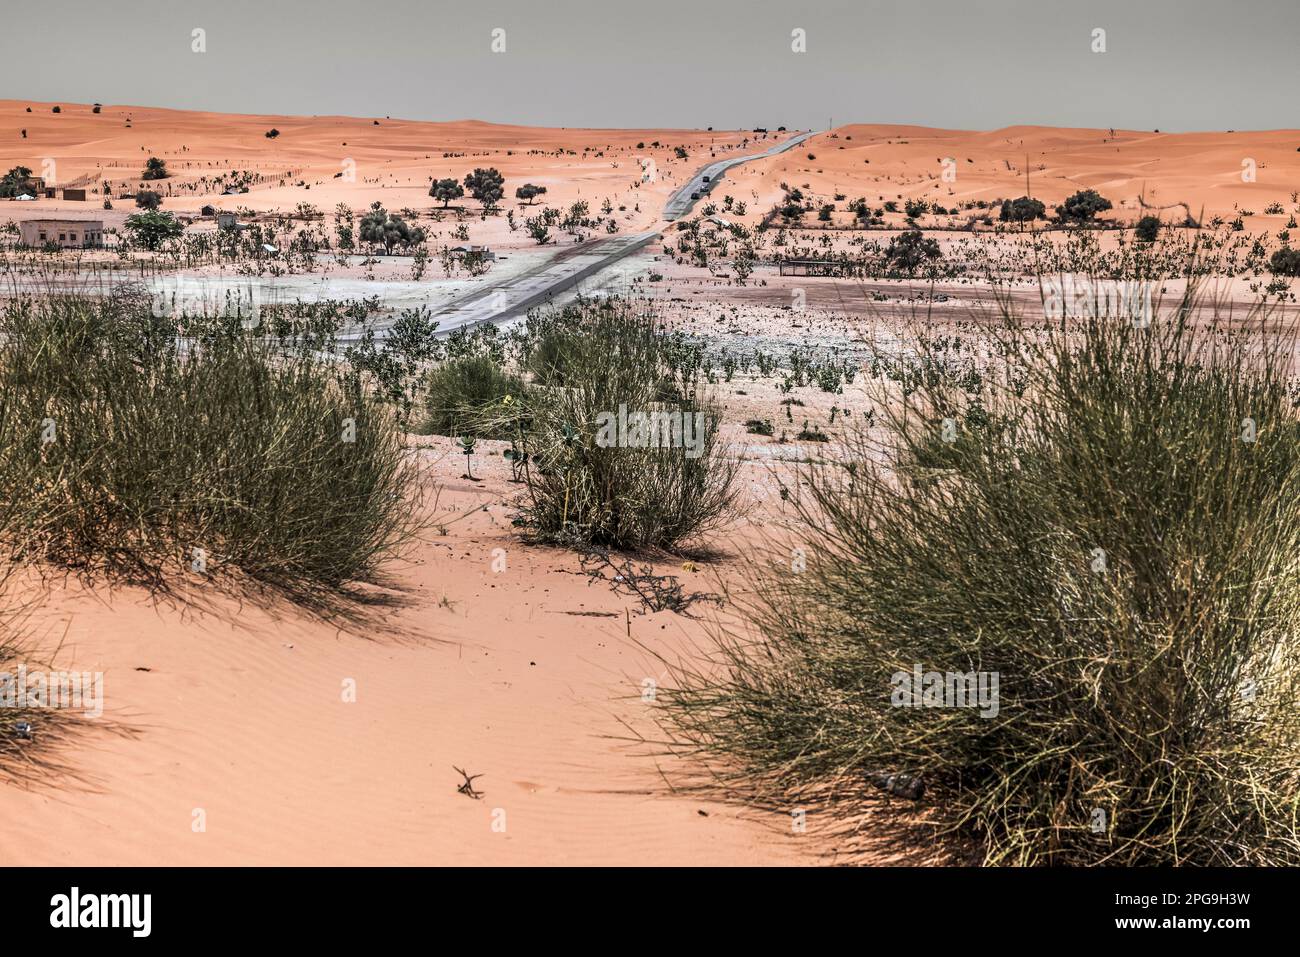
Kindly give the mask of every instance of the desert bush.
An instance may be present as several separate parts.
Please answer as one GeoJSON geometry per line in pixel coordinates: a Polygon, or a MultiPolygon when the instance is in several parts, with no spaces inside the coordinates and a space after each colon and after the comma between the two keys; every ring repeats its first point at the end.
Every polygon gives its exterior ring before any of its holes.
{"type": "Polygon", "coordinates": [[[413,227],[399,216],[391,214],[377,201],[371,204],[370,210],[360,219],[358,235],[361,241],[383,246],[386,254],[391,255],[394,248],[399,246],[406,249],[424,242],[425,236],[424,230],[417,226],[413,227]]]}
{"type": "Polygon", "coordinates": [[[171,213],[154,210],[146,210],[126,217],[124,226],[131,240],[147,250],[157,250],[168,240],[178,237],[184,232],[184,226],[171,213]]]}
{"type": "Polygon", "coordinates": [[[526,386],[521,378],[505,370],[499,362],[485,354],[458,357],[441,364],[428,375],[425,403],[426,417],[421,429],[423,433],[451,436],[468,436],[492,439],[509,439],[516,436],[517,428],[511,405],[525,402],[526,386]]]}
{"type": "MultiPolygon", "coordinates": [[[[18,501],[0,501],[0,590],[0,778],[22,778],[39,767],[30,750],[32,741],[38,736],[42,742],[47,741],[60,724],[58,717],[47,710],[29,707],[27,702],[19,698],[15,680],[18,664],[31,664],[25,645],[23,629],[27,608],[22,596],[22,586],[10,587],[16,567],[15,552],[21,552],[26,503],[18,501]]],[[[8,419],[2,414],[10,399],[0,393],[0,442],[6,448],[16,437],[6,427],[8,419]]],[[[25,479],[31,483],[36,477],[30,471],[25,479]]]]}
{"type": "Polygon", "coordinates": [[[1285,247],[1274,251],[1270,259],[1270,269],[1274,274],[1291,277],[1300,276],[1300,251],[1289,247],[1285,247]]]}
{"type": "Polygon", "coordinates": [[[885,255],[886,262],[891,268],[912,277],[918,268],[942,258],[941,248],[936,240],[927,237],[919,230],[906,230],[890,240],[885,255]]]}
{"type": "Polygon", "coordinates": [[[350,367],[331,361],[315,338],[264,338],[243,328],[237,318],[157,318],[146,300],[121,295],[107,300],[56,296],[10,303],[0,318],[0,427],[9,438],[0,449],[0,503],[20,507],[23,557],[93,573],[101,570],[159,583],[178,566],[213,576],[232,572],[306,595],[372,577],[380,564],[416,531],[419,483],[403,452],[403,435],[390,408],[362,391],[350,367]]]}
{"type": "MultiPolygon", "coordinates": [[[[1145,328],[1111,317],[1047,325],[1027,322],[1008,299],[980,323],[992,355],[1005,357],[975,398],[944,375],[922,380],[909,398],[880,404],[890,434],[883,447],[861,433],[839,463],[809,466],[791,486],[792,535],[765,561],[750,610],[759,634],[723,635],[717,661],[679,665],[675,688],[658,693],[672,740],[751,793],[793,804],[823,801],[859,809],[880,784],[926,801],[940,825],[978,844],[988,864],[1294,864],[1300,861],[1300,710],[1300,437],[1289,377],[1292,342],[1260,308],[1244,323],[1221,317],[1193,291],[1145,328]],[[996,678],[990,708],[904,693],[918,664],[928,674],[996,678]],[[791,545],[806,552],[806,570],[791,561],[791,545]],[[942,461],[933,463],[935,442],[947,443],[942,461]]],[[[914,348],[932,349],[935,338],[920,336],[914,348]]]]}
{"type": "Polygon", "coordinates": [[[168,178],[171,174],[167,169],[165,160],[152,156],[149,157],[141,174],[141,178],[145,180],[155,180],[168,178]]]}
{"type": "Polygon", "coordinates": [[[522,519],[539,540],[635,549],[680,550],[727,519],[732,504],[736,463],[725,456],[718,436],[719,412],[704,392],[699,367],[684,368],[674,361],[673,344],[649,306],[619,298],[587,299],[529,318],[526,362],[537,382],[528,401],[529,426],[523,436],[527,492],[522,519]],[[689,424],[694,441],[689,449],[682,433],[640,448],[635,437],[623,445],[610,431],[612,419],[622,434],[623,413],[678,415],[689,424]]]}
{"type": "Polygon", "coordinates": [[[1045,206],[1041,201],[1027,196],[1023,196],[1013,200],[1003,200],[1000,209],[1000,217],[1001,221],[1020,222],[1029,222],[1042,217],[1045,213],[1045,206]]]}
{"type": "Polygon", "coordinates": [[[1112,206],[1111,202],[1091,188],[1077,192],[1066,199],[1063,204],[1056,207],[1057,216],[1063,221],[1078,223],[1084,223],[1091,222],[1099,212],[1110,210],[1112,206]]]}
{"type": "Polygon", "coordinates": [[[1158,237],[1161,225],[1160,219],[1153,215],[1148,215],[1141,218],[1135,226],[1135,235],[1138,240],[1145,243],[1154,243],[1158,237]]]}

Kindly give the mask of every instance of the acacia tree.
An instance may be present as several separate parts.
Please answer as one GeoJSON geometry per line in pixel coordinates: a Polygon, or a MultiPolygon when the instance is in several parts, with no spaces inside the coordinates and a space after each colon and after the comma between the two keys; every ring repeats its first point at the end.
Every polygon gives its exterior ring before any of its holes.
{"type": "Polygon", "coordinates": [[[406,248],[423,242],[425,235],[421,228],[413,227],[400,217],[388,213],[379,202],[375,202],[359,223],[359,234],[362,241],[369,243],[383,245],[386,253],[391,255],[395,246],[406,248]]]}
{"type": "Polygon", "coordinates": [[[495,208],[496,204],[504,195],[504,177],[494,168],[477,168],[465,177],[464,184],[474,198],[483,204],[484,209],[495,208]]]}
{"type": "Polygon", "coordinates": [[[147,180],[155,180],[168,178],[170,174],[167,169],[165,161],[159,158],[151,156],[147,161],[144,169],[142,173],[142,179],[147,180]]]}
{"type": "Polygon", "coordinates": [[[891,240],[885,254],[887,262],[894,267],[906,273],[909,277],[914,275],[917,268],[930,261],[940,259],[942,250],[936,240],[927,237],[919,230],[907,230],[891,240]]]}
{"type": "Polygon", "coordinates": [[[464,189],[455,178],[445,178],[432,181],[429,192],[430,196],[442,201],[445,209],[453,199],[458,199],[464,196],[464,189]]]}
{"type": "Polygon", "coordinates": [[[516,189],[515,194],[517,198],[531,205],[537,196],[542,195],[547,193],[547,188],[543,186],[538,186],[530,183],[522,186],[516,189]]]}
{"type": "Polygon", "coordinates": [[[1021,223],[1030,222],[1045,215],[1045,205],[1040,201],[1027,196],[1023,196],[1013,200],[1003,200],[1000,211],[1000,219],[1004,221],[1021,223]]]}
{"type": "Polygon", "coordinates": [[[1060,220],[1080,223],[1084,223],[1092,221],[1097,213],[1112,209],[1112,203],[1094,190],[1088,189],[1077,192],[1066,199],[1064,203],[1056,207],[1056,211],[1060,220]]]}
{"type": "Polygon", "coordinates": [[[183,231],[183,226],[171,213],[152,210],[148,210],[127,217],[124,225],[132,240],[146,250],[157,250],[165,240],[179,236],[183,231]]]}
{"type": "Polygon", "coordinates": [[[138,208],[152,211],[158,209],[162,204],[162,198],[159,193],[151,190],[142,190],[137,193],[135,199],[135,203],[138,208]]]}

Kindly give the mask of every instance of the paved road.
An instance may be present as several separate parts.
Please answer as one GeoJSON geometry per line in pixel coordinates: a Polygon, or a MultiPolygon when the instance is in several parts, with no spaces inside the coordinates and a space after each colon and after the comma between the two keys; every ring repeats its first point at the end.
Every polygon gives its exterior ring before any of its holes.
{"type": "MultiPolygon", "coordinates": [[[[546,262],[517,275],[437,308],[435,312],[441,335],[458,329],[513,319],[571,289],[577,284],[640,250],[659,237],[659,230],[613,237],[570,247],[562,247],[546,262]]],[[[701,196],[714,186],[728,169],[742,163],[778,154],[799,144],[815,133],[809,132],[796,135],[773,145],[763,152],[720,160],[699,171],[669,198],[662,217],[666,221],[673,221],[688,212],[696,201],[691,199],[691,193],[699,192],[701,196]]],[[[377,336],[381,338],[386,334],[387,322],[374,326],[377,336]]],[[[346,343],[356,336],[344,334],[340,339],[346,343]]]]}
{"type": "Polygon", "coordinates": [[[702,196],[716,186],[727,169],[742,163],[778,154],[792,148],[815,134],[815,131],[799,134],[774,145],[763,152],[730,158],[718,161],[701,170],[684,186],[673,195],[665,206],[663,219],[672,221],[688,212],[695,202],[691,197],[692,192],[699,192],[702,196]]]}
{"type": "MultiPolygon", "coordinates": [[[[445,335],[457,329],[516,318],[647,245],[658,236],[657,231],[613,237],[579,245],[561,248],[545,262],[494,285],[488,286],[434,309],[439,333],[445,335]]],[[[378,339],[386,334],[390,319],[373,326],[378,339]]],[[[354,341],[360,333],[345,333],[338,337],[341,342],[354,341]]]]}

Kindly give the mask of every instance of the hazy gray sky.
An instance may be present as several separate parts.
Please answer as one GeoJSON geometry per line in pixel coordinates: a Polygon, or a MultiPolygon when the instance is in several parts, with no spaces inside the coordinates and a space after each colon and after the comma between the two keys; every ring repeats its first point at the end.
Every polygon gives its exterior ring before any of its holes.
{"type": "Polygon", "coordinates": [[[8,14],[0,39],[0,98],[114,103],[250,113],[341,114],[442,120],[468,118],[551,126],[646,127],[824,127],[830,122],[893,122],[984,130],[1018,123],[1173,130],[1263,129],[1296,126],[1300,0],[633,0],[75,0],[44,0],[8,14]],[[192,53],[192,30],[206,31],[206,53],[192,53]],[[806,53],[791,52],[793,30],[806,31],[806,53]],[[1095,28],[1105,29],[1106,53],[1093,53],[1095,28]],[[491,51],[495,28],[505,30],[505,53],[491,51]]]}

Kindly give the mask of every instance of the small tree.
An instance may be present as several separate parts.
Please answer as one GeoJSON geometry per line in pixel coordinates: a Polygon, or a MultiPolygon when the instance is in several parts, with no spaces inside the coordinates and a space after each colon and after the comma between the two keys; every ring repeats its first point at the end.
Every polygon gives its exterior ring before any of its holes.
{"type": "Polygon", "coordinates": [[[183,227],[171,213],[149,210],[128,216],[124,225],[133,242],[148,250],[158,250],[164,241],[181,235],[183,227]]]}
{"type": "Polygon", "coordinates": [[[550,239],[550,235],[548,225],[544,217],[539,216],[526,219],[525,224],[528,234],[540,245],[545,245],[550,239]]]}
{"type": "Polygon", "coordinates": [[[1284,247],[1275,251],[1270,260],[1270,268],[1273,274],[1290,277],[1300,277],[1300,250],[1289,247],[1284,247]]]}
{"type": "Polygon", "coordinates": [[[887,263],[911,277],[919,267],[926,263],[941,258],[941,250],[936,240],[925,237],[920,230],[907,230],[891,240],[885,254],[887,263]]]}
{"type": "Polygon", "coordinates": [[[168,178],[170,174],[167,170],[165,161],[159,158],[151,156],[147,161],[144,169],[142,173],[142,179],[147,180],[158,180],[168,178]]]}
{"type": "Polygon", "coordinates": [[[1045,206],[1041,201],[1027,196],[1023,196],[1013,200],[1004,200],[1001,206],[1000,217],[1001,221],[1020,223],[1029,222],[1044,216],[1046,211],[1045,206]]]}
{"type": "Polygon", "coordinates": [[[7,198],[19,195],[25,190],[32,175],[32,170],[24,166],[17,166],[10,169],[0,180],[0,197],[7,198]]]}
{"type": "Polygon", "coordinates": [[[163,200],[159,193],[151,190],[143,190],[136,193],[135,202],[137,208],[153,211],[158,209],[162,204],[163,200]]]}
{"type": "Polygon", "coordinates": [[[413,227],[397,216],[389,214],[379,202],[375,202],[360,223],[359,232],[362,241],[382,245],[389,256],[396,246],[409,247],[423,242],[425,237],[424,231],[418,227],[413,227]]]}
{"type": "Polygon", "coordinates": [[[474,198],[483,204],[484,209],[495,208],[496,204],[504,195],[504,179],[501,173],[494,168],[477,168],[465,177],[464,184],[474,198]]]}
{"type": "Polygon", "coordinates": [[[430,196],[442,201],[445,209],[451,201],[463,197],[465,193],[463,188],[458,181],[453,178],[444,178],[432,182],[429,192],[430,196]]]}
{"type": "Polygon", "coordinates": [[[266,138],[271,139],[277,138],[280,134],[280,130],[273,128],[269,130],[264,134],[266,138]]]}
{"type": "Polygon", "coordinates": [[[537,196],[546,194],[547,188],[543,186],[539,186],[532,184],[526,184],[516,189],[515,194],[517,198],[531,205],[537,196]]]}
{"type": "Polygon", "coordinates": [[[354,249],[354,215],[350,207],[344,203],[338,203],[334,215],[335,230],[338,247],[341,251],[349,251],[354,249]]]}
{"type": "Polygon", "coordinates": [[[1136,225],[1135,230],[1136,238],[1140,241],[1146,243],[1152,243],[1157,239],[1161,224],[1159,217],[1152,215],[1148,215],[1141,218],[1136,225]]]}
{"type": "Polygon", "coordinates": [[[1060,219],[1067,222],[1084,223],[1092,221],[1097,213],[1112,209],[1111,202],[1092,189],[1088,189],[1077,192],[1066,199],[1064,203],[1056,207],[1057,214],[1060,219]]]}

